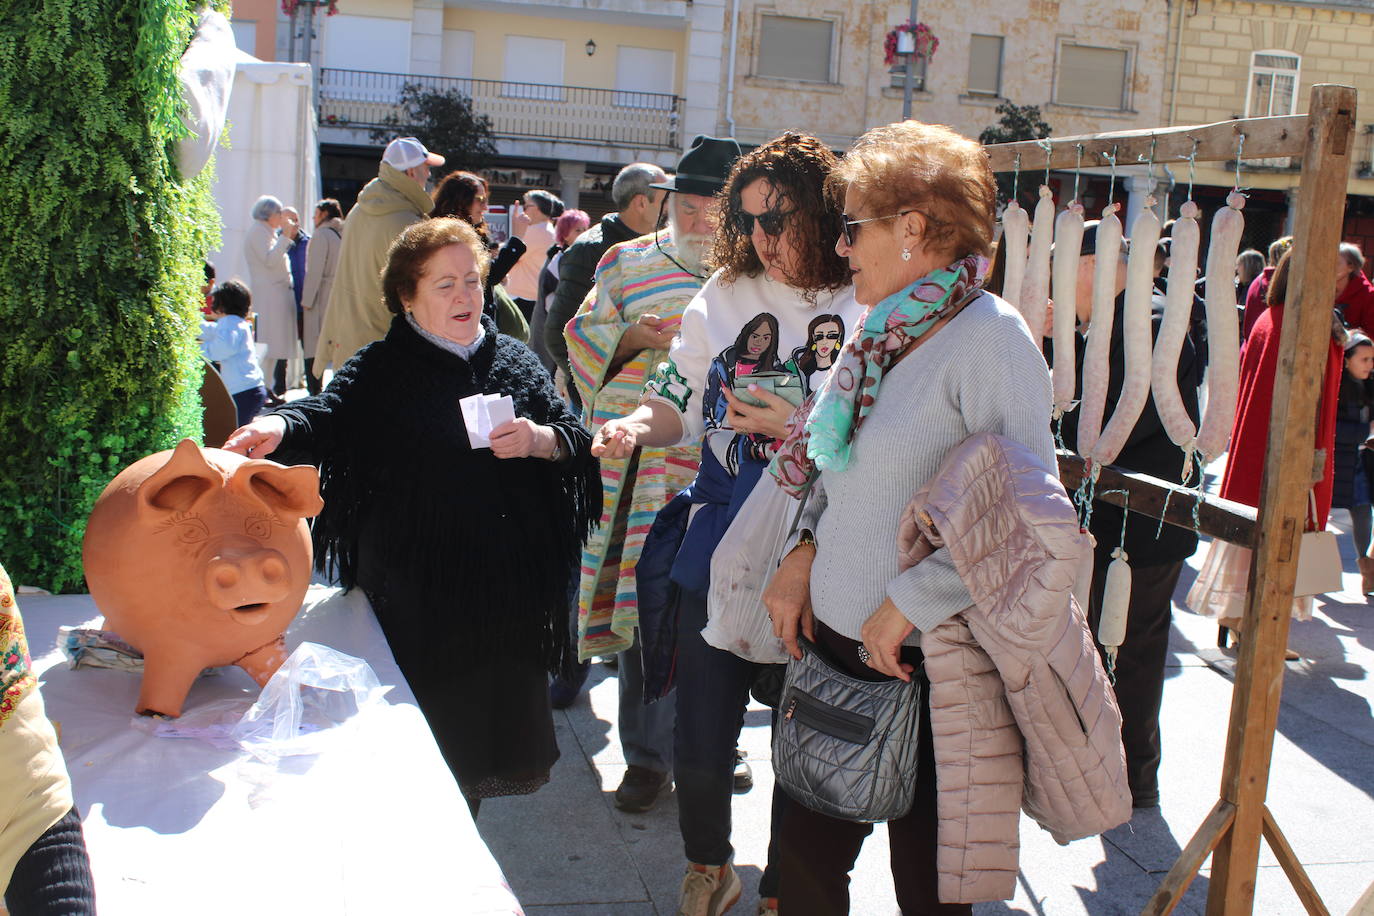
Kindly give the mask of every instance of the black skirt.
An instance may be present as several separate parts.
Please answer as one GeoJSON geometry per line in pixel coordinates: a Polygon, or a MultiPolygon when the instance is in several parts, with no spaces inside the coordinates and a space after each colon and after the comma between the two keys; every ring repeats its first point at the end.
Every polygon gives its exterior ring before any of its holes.
{"type": "Polygon", "coordinates": [[[398,665],[413,692],[443,756],[466,798],[475,799],[532,793],[549,781],[549,773],[560,756],[555,737],[547,674],[540,662],[505,658],[451,665],[440,670],[421,660],[427,657],[421,636],[409,622],[418,616],[418,610],[395,594],[366,591],[398,665]]]}

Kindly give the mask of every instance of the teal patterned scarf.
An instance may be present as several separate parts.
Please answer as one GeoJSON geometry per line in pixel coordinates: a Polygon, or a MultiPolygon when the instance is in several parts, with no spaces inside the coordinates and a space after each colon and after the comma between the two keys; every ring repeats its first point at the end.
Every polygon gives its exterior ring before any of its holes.
{"type": "Polygon", "coordinates": [[[781,487],[794,496],[800,496],[817,474],[825,470],[842,470],[848,466],[853,440],[876,401],[885,371],[904,350],[934,325],[980,292],[988,267],[987,259],[973,254],[930,274],[882,301],[868,311],[857,333],[845,344],[839,360],[818,392],[792,417],[790,434],[782,443],[768,469],[781,487]]]}

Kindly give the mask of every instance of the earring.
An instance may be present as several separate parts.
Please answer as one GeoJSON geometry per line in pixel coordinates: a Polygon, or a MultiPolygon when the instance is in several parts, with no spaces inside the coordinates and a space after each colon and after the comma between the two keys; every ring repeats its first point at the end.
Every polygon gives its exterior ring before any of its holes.
{"type": "Polygon", "coordinates": [[[901,253],[901,257],[903,261],[909,261],[911,258],[911,253],[909,248],[903,248],[901,253]]]}

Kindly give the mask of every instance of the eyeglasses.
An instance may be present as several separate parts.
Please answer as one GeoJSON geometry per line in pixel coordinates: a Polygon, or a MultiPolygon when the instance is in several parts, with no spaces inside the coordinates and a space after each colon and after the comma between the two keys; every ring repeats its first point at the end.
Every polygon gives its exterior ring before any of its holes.
{"type": "Polygon", "coordinates": [[[814,342],[818,342],[824,340],[838,341],[841,338],[839,332],[833,331],[829,332],[818,332],[814,334],[812,338],[814,342]]]}
{"type": "Polygon", "coordinates": [[[738,231],[743,235],[752,236],[756,219],[759,226],[767,236],[778,237],[784,229],[786,219],[793,211],[770,210],[758,215],[739,210],[732,215],[738,231]]]}
{"type": "Polygon", "coordinates": [[[854,246],[857,234],[854,227],[871,222],[897,218],[918,211],[914,209],[907,209],[894,214],[856,220],[848,218],[847,214],[841,214],[841,233],[847,246],[854,246]]]}

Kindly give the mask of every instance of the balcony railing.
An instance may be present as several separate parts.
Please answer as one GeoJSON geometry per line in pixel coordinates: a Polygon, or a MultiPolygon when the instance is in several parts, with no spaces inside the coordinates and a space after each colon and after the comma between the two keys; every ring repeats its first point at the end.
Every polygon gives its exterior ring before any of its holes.
{"type": "Polygon", "coordinates": [[[403,85],[418,84],[441,93],[457,89],[472,100],[475,113],[490,117],[497,138],[536,140],[638,149],[680,149],[678,130],[681,99],[671,94],[486,80],[452,78],[326,68],[320,70],[319,118],[322,126],[366,129],[384,128],[387,116],[402,117],[399,101],[403,85]]]}

